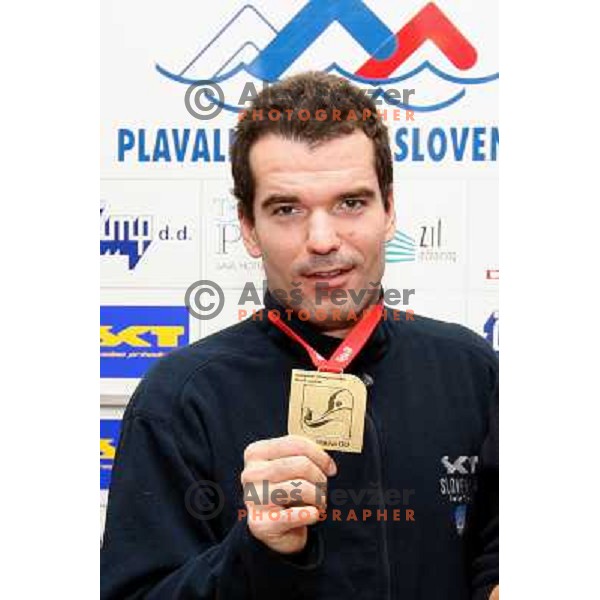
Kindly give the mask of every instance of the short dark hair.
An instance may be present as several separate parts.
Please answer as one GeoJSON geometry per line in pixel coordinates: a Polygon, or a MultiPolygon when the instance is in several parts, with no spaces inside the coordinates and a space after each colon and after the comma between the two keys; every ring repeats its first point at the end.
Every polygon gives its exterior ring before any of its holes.
{"type": "Polygon", "coordinates": [[[325,72],[311,71],[287,78],[261,91],[241,117],[236,127],[231,150],[231,159],[234,188],[233,192],[238,201],[238,208],[245,217],[254,223],[254,212],[253,208],[255,184],[250,166],[249,155],[251,147],[259,138],[269,133],[279,135],[287,139],[303,141],[315,146],[332,139],[361,130],[373,141],[375,168],[385,208],[389,208],[388,195],[393,183],[393,167],[387,127],[382,121],[373,100],[362,90],[345,79],[325,72]],[[318,113],[326,118],[316,118],[318,113]]]}

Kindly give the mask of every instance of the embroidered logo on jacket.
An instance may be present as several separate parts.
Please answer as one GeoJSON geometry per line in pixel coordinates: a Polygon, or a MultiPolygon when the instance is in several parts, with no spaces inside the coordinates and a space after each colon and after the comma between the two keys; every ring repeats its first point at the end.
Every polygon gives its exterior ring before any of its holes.
{"type": "Polygon", "coordinates": [[[475,476],[478,461],[478,457],[474,456],[462,455],[455,458],[446,455],[441,458],[441,462],[445,474],[439,480],[441,495],[449,501],[455,504],[467,504],[471,502],[473,494],[475,490],[475,476]]]}

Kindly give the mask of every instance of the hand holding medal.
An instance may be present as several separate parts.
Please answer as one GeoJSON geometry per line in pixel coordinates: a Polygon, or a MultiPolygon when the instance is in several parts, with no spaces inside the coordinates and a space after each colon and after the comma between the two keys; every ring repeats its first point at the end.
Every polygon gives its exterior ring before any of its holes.
{"type": "Polygon", "coordinates": [[[244,453],[244,469],[240,478],[245,489],[251,487],[269,500],[258,503],[245,499],[248,516],[248,527],[253,536],[275,551],[286,554],[298,552],[305,547],[308,535],[307,526],[315,524],[319,520],[320,512],[325,509],[327,477],[337,474],[337,467],[332,458],[311,440],[295,436],[262,440],[249,444],[244,453]],[[293,506],[288,500],[276,501],[279,496],[294,499],[293,506]]]}

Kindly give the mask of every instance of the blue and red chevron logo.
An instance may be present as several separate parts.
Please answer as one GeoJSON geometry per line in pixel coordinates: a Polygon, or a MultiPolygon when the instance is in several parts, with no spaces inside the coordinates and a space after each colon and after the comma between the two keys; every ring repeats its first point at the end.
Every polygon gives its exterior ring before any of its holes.
{"type": "MultiPolygon", "coordinates": [[[[375,12],[360,0],[311,0],[278,31],[258,9],[246,3],[189,62],[185,67],[177,72],[155,65],[158,72],[172,80],[189,85],[196,83],[223,83],[240,75],[263,82],[272,83],[283,77],[290,68],[333,23],[342,27],[371,57],[351,71],[334,60],[323,70],[335,72],[355,82],[374,86],[387,102],[408,110],[427,112],[439,110],[460,100],[466,94],[466,86],[486,83],[499,77],[498,72],[470,78],[468,73],[478,62],[478,51],[456,25],[434,2],[428,2],[397,31],[390,29],[375,12]],[[424,71],[428,71],[441,80],[457,85],[460,89],[449,97],[424,104],[407,105],[386,96],[385,86],[414,78],[424,71]],[[421,50],[425,43],[432,43],[457,71],[465,72],[465,76],[447,73],[426,60],[410,71],[396,75],[410,58],[421,50]],[[253,30],[260,33],[261,41],[229,37],[240,19],[248,19],[254,25],[253,30]],[[230,56],[221,64],[207,62],[213,72],[205,73],[202,69],[202,62],[208,60],[216,45],[228,43],[232,45],[230,56]]],[[[236,112],[243,110],[243,106],[223,102],[223,107],[236,112]]]]}

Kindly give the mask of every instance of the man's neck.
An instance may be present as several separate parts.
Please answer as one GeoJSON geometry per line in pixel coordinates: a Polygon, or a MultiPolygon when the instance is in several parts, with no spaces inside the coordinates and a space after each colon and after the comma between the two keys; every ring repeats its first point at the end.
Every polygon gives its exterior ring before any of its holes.
{"type": "Polygon", "coordinates": [[[336,323],[329,327],[322,322],[317,322],[309,321],[311,325],[321,333],[328,336],[340,339],[344,339],[350,332],[356,324],[362,317],[365,310],[370,306],[374,305],[376,303],[368,303],[356,312],[357,318],[350,321],[349,322],[339,323],[339,327],[336,323]]]}
{"type": "MultiPolygon", "coordinates": [[[[372,299],[359,309],[353,310],[355,317],[347,321],[334,321],[326,323],[321,320],[314,320],[310,319],[302,321],[308,324],[321,334],[332,338],[343,339],[348,335],[356,324],[362,317],[363,313],[367,308],[376,304],[380,299],[372,299]]],[[[292,311],[297,315],[299,310],[297,307],[293,307],[286,304],[277,299],[269,288],[269,295],[273,303],[281,305],[286,310],[292,311]]]]}
{"type": "Polygon", "coordinates": [[[347,327],[338,329],[330,330],[321,330],[321,333],[328,336],[341,339],[344,339],[352,329],[353,325],[347,327]]]}

